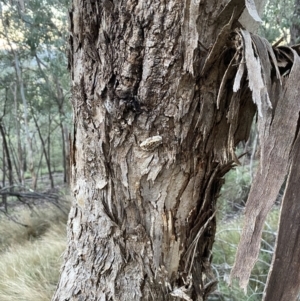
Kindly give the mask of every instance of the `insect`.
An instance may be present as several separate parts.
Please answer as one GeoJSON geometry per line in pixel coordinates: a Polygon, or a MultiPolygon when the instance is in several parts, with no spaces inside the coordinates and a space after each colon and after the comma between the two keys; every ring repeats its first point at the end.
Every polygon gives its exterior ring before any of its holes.
{"type": "Polygon", "coordinates": [[[140,147],[144,150],[148,151],[152,151],[156,148],[161,144],[162,144],[162,137],[158,135],[157,136],[153,136],[148,138],[144,141],[141,144],[140,142],[140,147]]]}

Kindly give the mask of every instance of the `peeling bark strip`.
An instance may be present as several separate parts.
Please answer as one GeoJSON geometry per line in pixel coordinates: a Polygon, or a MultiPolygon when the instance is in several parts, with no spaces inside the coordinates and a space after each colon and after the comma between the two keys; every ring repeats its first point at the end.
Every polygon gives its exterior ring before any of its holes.
{"type": "Polygon", "coordinates": [[[262,21],[259,15],[258,14],[254,0],[246,0],[245,3],[246,3],[246,7],[250,15],[255,21],[262,22],[262,21]]]}
{"type": "Polygon", "coordinates": [[[298,135],[293,149],[291,169],[287,182],[285,192],[283,199],[280,217],[279,230],[277,237],[276,250],[273,258],[272,267],[269,273],[263,301],[274,301],[272,300],[286,301],[297,300],[300,289],[300,274],[299,270],[300,262],[300,204],[299,200],[300,190],[299,182],[300,170],[300,136],[298,135]]]}
{"type": "MultiPolygon", "coordinates": [[[[278,80],[274,79],[272,85],[268,80],[267,74],[271,74],[272,66],[267,53],[271,51],[266,45],[266,41],[256,36],[251,39],[255,48],[256,59],[252,53],[252,46],[250,40],[250,35],[242,31],[245,43],[245,52],[250,51],[246,49],[251,47],[251,55],[245,56],[248,73],[250,89],[256,93],[253,93],[254,102],[258,105],[259,118],[258,125],[261,144],[261,166],[256,175],[251,188],[247,202],[246,208],[244,225],[231,277],[235,277],[239,278],[241,287],[246,290],[251,271],[258,257],[262,232],[265,219],[268,213],[275,201],[288,171],[290,164],[290,157],[299,126],[298,121],[300,109],[300,87],[299,89],[300,60],[298,54],[291,48],[286,47],[275,49],[275,54],[279,53],[283,53],[287,59],[281,72],[288,76],[282,77],[282,85],[278,80]],[[269,95],[272,102],[273,110],[271,109],[269,101],[269,95]]],[[[281,294],[277,294],[275,299],[269,298],[267,294],[266,300],[295,300],[293,299],[278,299],[281,294]]]]}
{"type": "MultiPolygon", "coordinates": [[[[289,100],[287,105],[282,102],[284,96],[293,96],[284,90],[277,84],[272,86],[265,73],[271,65],[264,49],[265,41],[257,39],[255,59],[249,33],[238,29],[238,20],[246,5],[244,1],[195,0],[120,0],[74,0],[71,13],[70,66],[72,76],[74,120],[74,140],[72,146],[72,185],[74,200],[68,222],[68,246],[60,280],[53,301],[122,300],[205,300],[216,284],[210,265],[212,248],[216,227],[215,220],[216,202],[225,173],[238,161],[234,152],[235,147],[240,141],[247,140],[256,108],[252,101],[252,95],[261,112],[260,127],[265,143],[262,147],[265,158],[262,168],[263,173],[266,167],[275,172],[268,159],[278,160],[282,172],[289,166],[273,146],[274,139],[287,138],[275,144],[286,143],[284,158],[289,157],[290,136],[274,130],[282,121],[280,113],[288,117],[282,130],[295,133],[289,100]],[[273,116],[267,96],[280,95],[280,101],[271,104],[275,110],[273,116]],[[259,70],[259,83],[252,77],[259,70]]],[[[248,1],[251,15],[255,14],[252,1],[248,1]]],[[[265,46],[271,57],[275,58],[272,48],[265,46]]],[[[291,57],[285,48],[279,50],[291,57]]],[[[283,84],[289,88],[289,80],[283,84]]]]}

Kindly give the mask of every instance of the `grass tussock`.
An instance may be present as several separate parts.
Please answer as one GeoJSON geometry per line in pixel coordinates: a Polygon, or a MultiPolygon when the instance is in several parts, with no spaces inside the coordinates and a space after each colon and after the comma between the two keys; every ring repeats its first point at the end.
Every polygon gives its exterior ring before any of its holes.
{"type": "Polygon", "coordinates": [[[219,281],[217,291],[212,294],[208,300],[212,301],[216,300],[221,301],[258,301],[262,300],[262,296],[271,262],[277,231],[279,212],[278,208],[274,208],[269,214],[263,232],[259,257],[257,262],[252,272],[246,295],[243,290],[241,290],[236,282],[233,282],[231,286],[228,285],[230,273],[233,266],[238,245],[243,225],[243,220],[241,215],[239,217],[218,225],[215,242],[213,250],[213,264],[216,275],[219,281]]]}
{"type": "Polygon", "coordinates": [[[37,208],[33,211],[26,209],[19,212],[17,217],[19,222],[27,225],[27,227],[22,226],[6,219],[2,217],[0,223],[0,254],[1,258],[0,263],[0,301],[50,301],[53,294],[59,277],[59,272],[62,261],[62,254],[66,246],[66,224],[67,216],[59,209],[52,207],[44,207],[42,208],[37,208]]]}
{"type": "Polygon", "coordinates": [[[66,224],[67,221],[68,203],[63,203],[60,207],[60,209],[54,206],[35,207],[31,209],[28,208],[18,209],[13,213],[11,214],[9,219],[3,216],[0,216],[0,252],[2,252],[9,248],[12,244],[17,244],[21,245],[25,243],[29,240],[31,241],[36,239],[40,237],[50,228],[54,225],[59,223],[66,224]]]}

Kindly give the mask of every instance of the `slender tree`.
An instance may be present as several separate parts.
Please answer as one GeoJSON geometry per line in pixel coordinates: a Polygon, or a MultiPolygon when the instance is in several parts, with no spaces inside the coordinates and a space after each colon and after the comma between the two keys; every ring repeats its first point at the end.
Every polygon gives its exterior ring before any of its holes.
{"type": "Polygon", "coordinates": [[[294,3],[294,13],[292,18],[291,31],[290,30],[291,36],[291,44],[299,44],[300,40],[300,20],[299,22],[300,16],[300,2],[299,0],[295,0],[294,3]]]}

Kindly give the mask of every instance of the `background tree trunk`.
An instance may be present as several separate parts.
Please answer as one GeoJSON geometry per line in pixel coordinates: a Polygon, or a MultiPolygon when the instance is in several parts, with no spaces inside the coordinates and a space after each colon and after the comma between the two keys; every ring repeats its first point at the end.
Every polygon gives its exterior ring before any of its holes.
{"type": "Polygon", "coordinates": [[[299,21],[300,15],[300,0],[295,0],[294,5],[294,13],[292,17],[292,24],[290,32],[291,34],[291,45],[299,44],[300,40],[299,38],[300,36],[300,19],[299,21]]]}
{"type": "MultiPolygon", "coordinates": [[[[36,116],[34,114],[32,115],[37,131],[38,135],[40,139],[42,148],[42,153],[44,154],[46,163],[47,166],[50,183],[51,188],[53,189],[54,187],[54,183],[53,176],[51,168],[50,159],[47,152],[45,140],[42,135],[36,116]]],[[[49,134],[50,136],[50,131],[49,134]]]]}
{"type": "Polygon", "coordinates": [[[226,6],[227,1],[138,0],[116,1],[84,1],[74,0],[71,13],[70,64],[73,85],[74,137],[71,152],[74,201],[69,217],[68,232],[68,247],[59,285],[53,300],[182,300],[205,300],[216,283],[210,267],[211,253],[216,227],[215,221],[216,203],[224,175],[238,160],[234,153],[234,147],[238,142],[247,138],[255,110],[249,89],[242,89],[233,94],[232,87],[235,74],[233,70],[235,34],[231,32],[244,8],[243,2],[232,1],[226,6]]]}

